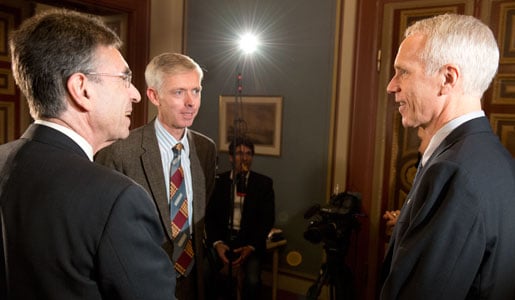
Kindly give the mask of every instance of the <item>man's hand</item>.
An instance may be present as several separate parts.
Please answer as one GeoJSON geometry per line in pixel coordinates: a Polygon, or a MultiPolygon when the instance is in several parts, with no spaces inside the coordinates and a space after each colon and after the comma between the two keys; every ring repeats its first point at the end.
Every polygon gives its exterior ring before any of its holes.
{"type": "Polygon", "coordinates": [[[251,255],[254,250],[252,247],[247,245],[236,249],[233,251],[237,254],[239,254],[239,256],[233,263],[233,265],[236,265],[241,264],[251,255]]]}
{"type": "Polygon", "coordinates": [[[220,242],[214,245],[215,249],[219,257],[224,263],[224,264],[228,264],[229,262],[228,258],[226,257],[226,253],[229,249],[229,247],[222,242],[220,242]]]}
{"type": "Polygon", "coordinates": [[[395,210],[397,211],[386,211],[383,216],[383,220],[384,218],[386,221],[386,233],[387,235],[391,235],[394,227],[400,214],[400,210],[395,210]]]}

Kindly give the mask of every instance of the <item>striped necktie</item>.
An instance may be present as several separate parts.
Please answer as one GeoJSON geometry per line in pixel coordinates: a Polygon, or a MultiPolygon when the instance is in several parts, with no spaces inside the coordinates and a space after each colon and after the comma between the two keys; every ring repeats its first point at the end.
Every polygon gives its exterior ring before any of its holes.
{"type": "Polygon", "coordinates": [[[187,276],[191,270],[194,262],[193,256],[194,256],[190,234],[188,205],[184,178],[184,174],[181,163],[181,151],[184,147],[180,142],[173,147],[173,159],[171,164],[170,181],[170,209],[172,236],[174,241],[173,259],[175,263],[175,267],[178,273],[183,276],[187,276]]]}

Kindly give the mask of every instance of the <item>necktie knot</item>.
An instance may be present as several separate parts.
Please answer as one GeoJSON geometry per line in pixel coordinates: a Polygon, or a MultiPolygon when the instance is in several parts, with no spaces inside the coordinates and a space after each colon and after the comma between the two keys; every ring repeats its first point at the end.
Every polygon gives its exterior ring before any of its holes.
{"type": "Polygon", "coordinates": [[[177,143],[172,149],[172,150],[175,156],[176,155],[180,155],[181,151],[184,147],[182,143],[177,143]]]}

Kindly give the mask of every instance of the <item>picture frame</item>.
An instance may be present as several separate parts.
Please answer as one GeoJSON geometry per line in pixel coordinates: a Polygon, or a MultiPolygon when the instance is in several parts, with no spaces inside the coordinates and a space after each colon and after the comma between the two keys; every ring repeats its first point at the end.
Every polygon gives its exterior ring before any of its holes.
{"type": "Polygon", "coordinates": [[[221,95],[219,98],[219,151],[228,151],[229,144],[234,137],[235,127],[238,135],[245,135],[254,143],[255,149],[255,154],[262,155],[280,156],[281,152],[282,122],[282,114],[283,96],[241,96],[237,98],[233,95],[221,95]]]}

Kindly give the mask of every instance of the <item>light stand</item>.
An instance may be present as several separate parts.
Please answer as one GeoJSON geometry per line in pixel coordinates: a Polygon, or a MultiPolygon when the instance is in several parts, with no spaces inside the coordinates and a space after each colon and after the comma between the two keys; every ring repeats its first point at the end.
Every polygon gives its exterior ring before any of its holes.
{"type": "MultiPolygon", "coordinates": [[[[240,159],[238,167],[235,157],[237,153],[233,153],[232,174],[232,180],[230,197],[229,214],[228,235],[227,239],[229,242],[228,271],[229,283],[228,288],[230,295],[230,299],[237,299],[237,292],[232,285],[233,281],[233,262],[236,258],[234,254],[236,236],[234,228],[234,209],[235,193],[243,193],[242,197],[244,197],[244,191],[246,183],[246,179],[244,175],[237,174],[237,170],[242,170],[243,163],[240,159]]],[[[240,138],[244,137],[247,131],[247,124],[242,117],[243,113],[243,103],[242,94],[243,90],[242,79],[243,66],[239,63],[236,69],[236,83],[235,90],[234,113],[233,127],[232,144],[236,147],[236,141],[240,138]]],[[[258,43],[257,38],[250,34],[244,34],[240,40],[240,49],[246,54],[250,54],[256,50],[258,43]]]]}
{"type": "MultiPolygon", "coordinates": [[[[234,227],[234,208],[235,194],[238,193],[238,186],[246,183],[240,180],[246,180],[237,174],[237,169],[241,170],[243,168],[237,168],[234,156],[237,154],[233,153],[232,174],[232,180],[230,196],[229,215],[228,234],[227,241],[228,239],[229,253],[228,258],[229,262],[228,267],[228,274],[229,282],[228,289],[230,294],[229,299],[237,299],[237,293],[232,285],[233,281],[233,262],[236,258],[233,251],[235,250],[234,246],[236,238],[234,227]]],[[[246,133],[246,123],[242,117],[242,75],[239,66],[236,72],[237,73],[236,80],[236,89],[234,107],[234,114],[232,144],[236,146],[236,140],[241,137],[246,133]]]]}

